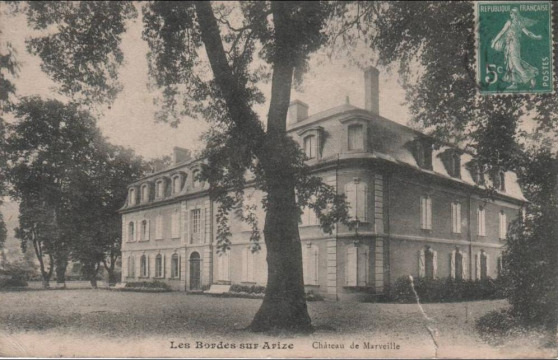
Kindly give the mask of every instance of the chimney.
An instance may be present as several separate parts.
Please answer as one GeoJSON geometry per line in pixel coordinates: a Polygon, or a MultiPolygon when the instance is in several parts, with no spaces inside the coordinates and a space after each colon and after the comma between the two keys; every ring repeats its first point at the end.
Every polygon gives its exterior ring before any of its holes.
{"type": "Polygon", "coordinates": [[[309,108],[307,104],[299,100],[293,100],[289,105],[289,107],[287,116],[288,120],[288,124],[294,124],[303,120],[308,117],[308,108],[309,108]]]}
{"type": "Polygon", "coordinates": [[[172,156],[172,164],[174,165],[185,162],[191,159],[191,155],[190,150],[183,148],[178,147],[174,147],[173,149],[172,156]]]}
{"type": "Polygon", "coordinates": [[[379,115],[379,71],[374,67],[368,67],[364,72],[365,94],[365,109],[373,113],[374,114],[379,115]]]}

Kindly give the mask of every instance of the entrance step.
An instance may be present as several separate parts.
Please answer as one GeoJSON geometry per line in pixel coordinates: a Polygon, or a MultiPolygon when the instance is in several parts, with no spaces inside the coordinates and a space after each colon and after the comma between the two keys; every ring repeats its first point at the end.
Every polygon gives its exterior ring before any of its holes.
{"type": "Polygon", "coordinates": [[[205,294],[221,294],[229,292],[231,285],[212,284],[209,290],[205,291],[205,294]]]}

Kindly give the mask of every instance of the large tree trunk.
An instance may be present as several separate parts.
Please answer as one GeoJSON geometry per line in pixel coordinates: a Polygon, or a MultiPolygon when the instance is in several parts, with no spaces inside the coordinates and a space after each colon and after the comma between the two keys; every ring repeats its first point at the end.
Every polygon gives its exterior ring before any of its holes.
{"type": "Polygon", "coordinates": [[[57,287],[62,288],[66,288],[65,280],[65,276],[68,263],[68,259],[63,256],[58,256],[55,258],[56,266],[56,279],[57,287]]]}
{"type": "Polygon", "coordinates": [[[209,2],[197,2],[196,7],[201,33],[216,82],[220,89],[231,117],[237,126],[249,135],[246,140],[259,139],[263,140],[255,150],[265,172],[265,179],[268,198],[264,234],[267,252],[268,272],[268,281],[264,300],[250,327],[254,331],[263,331],[282,329],[298,332],[308,332],[312,330],[311,320],[307,311],[303,282],[301,246],[298,230],[299,211],[296,202],[292,158],[292,152],[286,151],[285,146],[295,146],[286,137],[286,120],[294,68],[291,43],[287,35],[290,24],[288,17],[288,3],[271,2],[275,30],[276,52],[273,62],[272,92],[268,117],[268,129],[266,134],[259,133],[258,120],[247,101],[246,90],[235,77],[228,63],[223,47],[218,25],[209,2]]]}
{"type": "Polygon", "coordinates": [[[104,258],[103,260],[103,264],[108,274],[109,286],[115,286],[118,281],[115,271],[115,265],[117,257],[118,256],[115,256],[113,251],[111,251],[110,256],[110,264],[109,266],[104,258]]]}
{"type": "Polygon", "coordinates": [[[53,268],[53,260],[52,255],[49,254],[49,269],[47,272],[45,267],[42,249],[42,246],[40,242],[37,238],[33,230],[33,237],[32,241],[35,253],[37,258],[39,262],[42,279],[42,288],[46,289],[50,288],[50,279],[52,274],[53,268]]]}
{"type": "Polygon", "coordinates": [[[250,330],[259,332],[279,329],[283,329],[294,332],[312,332],[311,318],[308,314],[303,283],[302,260],[301,246],[298,229],[298,217],[292,215],[297,213],[297,207],[294,194],[294,187],[287,185],[276,184],[269,191],[268,195],[269,199],[265,222],[264,233],[267,253],[268,273],[266,292],[262,305],[250,325],[250,330]]]}

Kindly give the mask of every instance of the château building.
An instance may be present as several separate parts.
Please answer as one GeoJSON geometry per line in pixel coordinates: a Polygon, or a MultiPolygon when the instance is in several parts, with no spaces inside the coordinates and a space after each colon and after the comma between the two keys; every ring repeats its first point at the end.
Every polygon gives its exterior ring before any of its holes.
{"type": "MultiPolygon", "coordinates": [[[[291,103],[288,116],[288,133],[304,148],[314,173],[347,197],[352,217],[359,220],[358,229],[350,229],[339,223],[332,234],[322,232],[313,211],[305,211],[301,219],[300,234],[302,244],[305,288],[333,299],[359,298],[370,294],[385,294],[398,277],[412,275],[416,277],[478,279],[497,276],[501,267],[501,255],[509,223],[519,216],[525,201],[514,172],[485,173],[476,163],[473,155],[453,146],[433,146],[432,138],[379,115],[379,72],[372,67],[365,71],[365,109],[347,103],[310,116],[308,104],[296,100],[291,103]],[[490,186],[497,188],[494,196],[487,200],[483,189],[490,186]]],[[[252,284],[265,285],[267,277],[266,250],[262,239],[261,251],[252,252],[250,246],[250,226],[235,218],[230,219],[232,246],[226,254],[219,255],[216,250],[216,205],[209,199],[208,185],[197,180],[196,174],[200,169],[200,160],[190,160],[185,149],[174,148],[171,167],[150,174],[130,185],[126,203],[122,209],[122,247],[123,281],[163,280],[176,290],[195,291],[208,288],[214,284],[252,284]]],[[[246,189],[247,202],[259,205],[263,194],[253,189],[246,189]]],[[[264,213],[260,206],[259,219],[263,225],[264,213]]]]}

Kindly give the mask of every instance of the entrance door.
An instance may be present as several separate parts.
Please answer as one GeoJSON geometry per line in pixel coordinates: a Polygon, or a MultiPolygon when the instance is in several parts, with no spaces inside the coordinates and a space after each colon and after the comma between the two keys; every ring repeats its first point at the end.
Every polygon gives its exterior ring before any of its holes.
{"type": "Polygon", "coordinates": [[[198,252],[193,252],[190,257],[190,290],[200,290],[201,288],[201,281],[200,260],[200,256],[198,252]]]}

